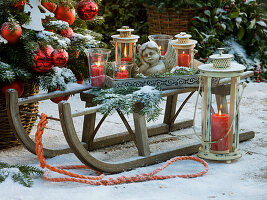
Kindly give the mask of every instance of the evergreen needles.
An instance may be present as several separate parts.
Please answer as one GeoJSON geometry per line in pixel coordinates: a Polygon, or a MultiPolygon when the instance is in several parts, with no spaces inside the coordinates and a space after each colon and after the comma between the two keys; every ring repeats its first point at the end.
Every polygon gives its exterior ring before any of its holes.
{"type": "Polygon", "coordinates": [[[10,175],[13,181],[16,182],[17,182],[25,186],[26,187],[31,187],[33,183],[32,178],[32,176],[37,175],[39,176],[43,174],[43,171],[35,167],[23,165],[10,165],[6,163],[0,162],[0,183],[1,183],[10,175]]]}
{"type": "Polygon", "coordinates": [[[101,114],[110,115],[116,110],[122,111],[122,114],[129,114],[134,112],[134,106],[137,102],[141,102],[143,105],[143,107],[139,114],[146,115],[147,121],[155,120],[157,119],[162,109],[159,106],[162,99],[161,96],[161,92],[153,87],[149,86],[145,86],[141,88],[136,87],[120,88],[113,88],[109,89],[101,90],[96,98],[94,98],[94,102],[103,106],[100,109],[101,114]]]}
{"type": "MultiPolygon", "coordinates": [[[[30,4],[32,3],[30,1],[20,0],[5,0],[0,2],[0,25],[6,23],[19,25],[22,29],[22,35],[19,36],[19,40],[14,44],[9,43],[3,43],[7,40],[0,39],[0,85],[14,82],[16,80],[20,80],[31,83],[33,81],[38,83],[45,90],[49,90],[57,88],[63,89],[67,87],[67,84],[76,82],[75,76],[83,76],[83,78],[88,78],[89,74],[86,59],[85,49],[102,46],[105,45],[99,41],[103,36],[87,28],[88,22],[81,19],[77,16],[74,23],[70,28],[67,22],[59,20],[55,17],[47,16],[43,19],[41,25],[46,29],[42,31],[37,31],[25,28],[25,24],[32,22],[31,18],[31,14],[24,12],[23,6],[26,2],[30,4]],[[47,81],[39,82],[45,78],[53,81],[55,78],[55,71],[49,69],[57,67],[58,62],[54,62],[54,58],[51,56],[53,51],[58,51],[64,49],[68,54],[68,62],[64,67],[73,72],[68,74],[68,79],[61,73],[62,77],[57,79],[61,84],[51,83],[47,81]],[[43,68],[41,69],[36,70],[38,68],[43,68]]],[[[67,5],[71,8],[75,9],[80,1],[72,0],[49,0],[49,2],[54,3],[59,7],[67,5]]],[[[39,7],[40,15],[35,14],[35,17],[42,18],[46,12],[43,8],[39,7]]],[[[103,17],[98,17],[97,20],[93,20],[91,23],[96,24],[100,24],[104,22],[103,17]]],[[[31,12],[39,11],[31,4],[31,12]]],[[[9,37],[13,33],[9,30],[9,37]]],[[[97,4],[101,2],[101,0],[97,0],[97,4]]]]}

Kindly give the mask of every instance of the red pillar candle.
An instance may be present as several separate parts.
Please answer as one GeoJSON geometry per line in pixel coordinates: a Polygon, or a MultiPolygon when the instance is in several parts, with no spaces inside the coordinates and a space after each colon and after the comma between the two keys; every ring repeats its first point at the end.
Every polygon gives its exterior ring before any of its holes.
{"type": "Polygon", "coordinates": [[[167,53],[165,51],[161,51],[161,56],[163,56],[167,53]]]}
{"type": "Polygon", "coordinates": [[[100,64],[101,62],[101,60],[97,60],[99,61],[96,61],[96,65],[92,65],[91,68],[91,86],[100,87],[104,85],[105,78],[104,71],[104,66],[100,64]]]}
{"type": "MultiPolygon", "coordinates": [[[[127,56],[127,49],[125,45],[124,49],[123,58],[121,58],[121,61],[130,62],[132,62],[132,58],[129,53],[129,56],[127,56]]],[[[128,50],[129,50],[129,49],[128,48],[128,50]]]]}
{"type": "Polygon", "coordinates": [[[164,56],[166,53],[166,51],[162,50],[161,51],[162,47],[160,45],[159,47],[161,55],[162,56],[164,56]]]}
{"type": "Polygon", "coordinates": [[[189,65],[189,54],[185,54],[184,50],[183,53],[178,55],[178,66],[188,67],[189,65]]]}
{"type": "Polygon", "coordinates": [[[117,76],[116,74],[117,79],[125,79],[129,77],[129,73],[126,68],[126,66],[122,66],[124,67],[120,67],[120,72],[117,72],[117,76]]]}
{"type": "Polygon", "coordinates": [[[99,65],[94,65],[92,66],[91,67],[91,75],[92,77],[99,76],[104,74],[104,66],[102,65],[97,66],[99,65]]]}
{"type": "Polygon", "coordinates": [[[132,62],[132,58],[130,57],[125,57],[120,59],[122,60],[120,61],[131,62],[132,62]]]}
{"type": "MultiPolygon", "coordinates": [[[[226,114],[220,113],[212,114],[211,117],[211,141],[216,141],[219,139],[224,137],[227,133],[229,129],[229,116],[226,114]]],[[[216,151],[225,151],[229,149],[228,144],[228,137],[227,135],[224,139],[216,143],[212,143],[211,146],[211,150],[216,151]]]]}

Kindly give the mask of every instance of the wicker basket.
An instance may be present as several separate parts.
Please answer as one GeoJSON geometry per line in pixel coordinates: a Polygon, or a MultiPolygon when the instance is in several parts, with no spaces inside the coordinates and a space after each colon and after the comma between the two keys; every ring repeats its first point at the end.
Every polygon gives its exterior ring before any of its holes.
{"type": "MultiPolygon", "coordinates": [[[[14,134],[12,129],[9,124],[6,108],[6,101],[4,96],[0,95],[0,149],[3,149],[19,145],[20,144],[16,138],[14,134]]],[[[29,135],[31,131],[37,118],[35,117],[37,116],[33,116],[22,114],[21,115],[21,119],[24,129],[29,135]]],[[[24,86],[24,91],[22,97],[32,96],[39,93],[39,86],[37,83],[33,82],[31,83],[25,83],[24,86]]],[[[36,102],[38,103],[34,103],[26,104],[20,107],[20,111],[25,111],[33,113],[38,113],[38,104],[40,103],[36,102]]]]}
{"type": "Polygon", "coordinates": [[[147,11],[147,15],[149,30],[149,34],[153,35],[154,34],[166,34],[174,36],[175,35],[181,32],[186,32],[190,31],[190,26],[192,18],[198,14],[200,10],[199,9],[191,8],[182,8],[178,14],[175,9],[169,8],[165,11],[164,12],[160,12],[154,7],[146,5],[144,5],[147,11]]]}

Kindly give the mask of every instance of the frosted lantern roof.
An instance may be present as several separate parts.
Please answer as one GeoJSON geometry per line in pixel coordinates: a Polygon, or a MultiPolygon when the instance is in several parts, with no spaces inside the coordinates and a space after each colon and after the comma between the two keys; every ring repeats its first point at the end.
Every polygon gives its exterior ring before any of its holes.
{"type": "Polygon", "coordinates": [[[214,68],[219,69],[225,69],[230,68],[231,62],[233,58],[233,55],[229,54],[223,54],[224,48],[218,48],[219,52],[219,54],[214,54],[209,57],[212,61],[213,65],[214,68]]]}
{"type": "Polygon", "coordinates": [[[136,42],[138,41],[139,37],[140,36],[134,35],[131,33],[135,30],[134,29],[130,29],[128,26],[124,26],[120,29],[118,29],[116,30],[120,32],[120,34],[111,36],[113,39],[115,47],[115,59],[116,63],[120,64],[122,62],[132,62],[133,64],[135,63],[136,49],[136,42]]]}

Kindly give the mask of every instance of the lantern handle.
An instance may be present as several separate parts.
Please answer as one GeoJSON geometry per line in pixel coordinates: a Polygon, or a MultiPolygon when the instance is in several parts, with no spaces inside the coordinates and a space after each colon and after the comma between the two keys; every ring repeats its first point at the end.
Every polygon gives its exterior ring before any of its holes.
{"type": "Polygon", "coordinates": [[[114,48],[116,43],[114,40],[111,40],[110,43],[114,48]]]}
{"type": "Polygon", "coordinates": [[[222,56],[223,52],[224,52],[225,48],[217,48],[219,52],[220,56],[222,56]]]}
{"type": "Polygon", "coordinates": [[[242,85],[242,90],[239,101],[238,100],[236,111],[228,131],[227,134],[217,140],[213,141],[204,141],[197,133],[195,127],[195,120],[196,112],[198,101],[198,99],[200,95],[200,91],[202,80],[202,76],[199,76],[199,85],[198,92],[197,96],[196,101],[194,112],[193,121],[193,129],[194,133],[203,144],[206,143],[212,144],[217,143],[225,139],[229,134],[233,126],[234,122],[234,120],[236,116],[239,111],[241,101],[246,85],[243,81],[243,83],[239,83],[239,85],[242,85]]]}

